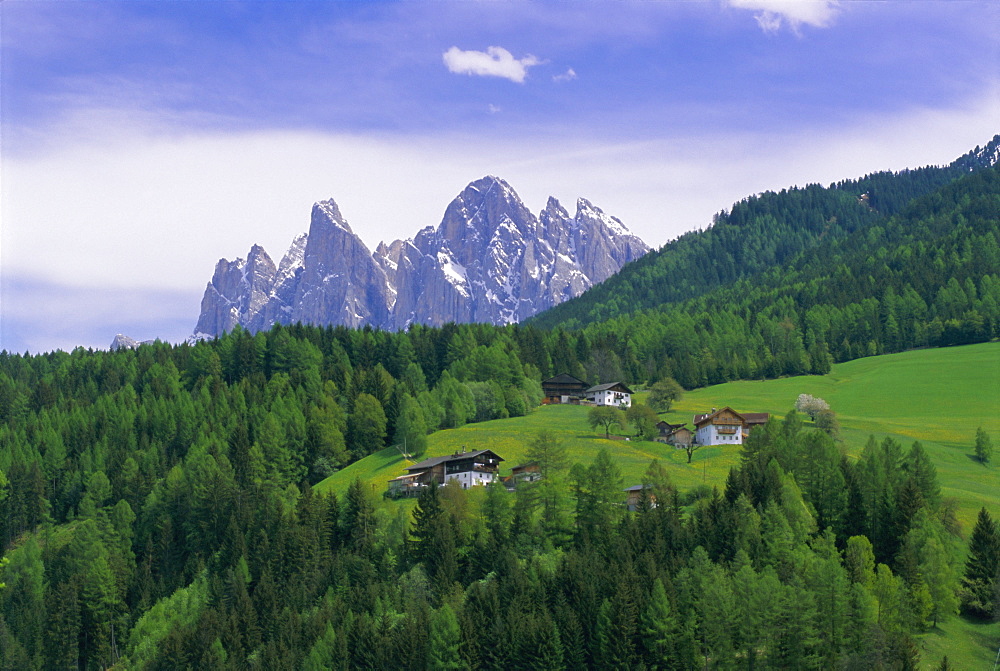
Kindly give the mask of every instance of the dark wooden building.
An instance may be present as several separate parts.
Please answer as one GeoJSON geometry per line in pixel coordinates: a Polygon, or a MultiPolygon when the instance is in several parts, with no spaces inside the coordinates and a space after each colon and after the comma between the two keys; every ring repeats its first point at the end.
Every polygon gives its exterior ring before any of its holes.
{"type": "Polygon", "coordinates": [[[570,403],[583,397],[588,387],[586,383],[568,374],[563,373],[543,381],[541,384],[545,398],[543,402],[549,404],[570,403]]]}

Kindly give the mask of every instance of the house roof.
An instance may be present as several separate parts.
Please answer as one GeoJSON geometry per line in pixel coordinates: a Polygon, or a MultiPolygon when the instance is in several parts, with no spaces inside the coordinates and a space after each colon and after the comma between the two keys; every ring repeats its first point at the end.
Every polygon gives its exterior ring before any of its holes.
{"type": "Polygon", "coordinates": [[[727,406],[706,414],[699,414],[694,416],[693,422],[697,428],[709,422],[724,412],[729,411],[745,422],[746,421],[743,415],[737,412],[730,407],[727,406]]]}
{"type": "Polygon", "coordinates": [[[597,385],[589,388],[585,391],[589,393],[612,390],[616,390],[631,394],[633,393],[623,382],[613,382],[597,385]],[[619,387],[621,389],[615,389],[619,387]]]}
{"type": "Polygon", "coordinates": [[[491,450],[485,449],[475,451],[458,453],[444,456],[429,458],[421,462],[405,468],[408,471],[421,471],[429,469],[446,462],[470,459],[478,457],[488,453],[499,461],[505,460],[491,450]]]}
{"type": "Polygon", "coordinates": [[[401,475],[391,479],[390,481],[403,481],[413,479],[419,477],[420,473],[406,473],[408,474],[401,475]]]}
{"type": "Polygon", "coordinates": [[[587,383],[568,374],[563,373],[542,381],[542,386],[549,385],[573,385],[583,387],[587,387],[587,383]]]}
{"type": "Polygon", "coordinates": [[[742,413],[744,420],[749,424],[763,424],[767,422],[769,418],[769,413],[742,413]]]}
{"type": "Polygon", "coordinates": [[[624,489],[623,491],[627,492],[642,491],[640,490],[651,488],[651,485],[646,485],[635,485],[624,489]]]}
{"type": "Polygon", "coordinates": [[[672,424],[662,420],[655,425],[661,429],[668,428],[666,429],[674,430],[679,429],[685,426],[683,423],[679,424],[672,424]]]}

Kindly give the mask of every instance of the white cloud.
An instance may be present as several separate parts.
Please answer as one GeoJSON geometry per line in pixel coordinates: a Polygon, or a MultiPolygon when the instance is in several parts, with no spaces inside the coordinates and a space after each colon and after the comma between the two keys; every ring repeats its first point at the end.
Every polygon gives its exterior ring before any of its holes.
{"type": "Polygon", "coordinates": [[[489,46],[485,52],[472,50],[465,51],[453,46],[443,54],[443,62],[451,73],[501,77],[517,83],[524,83],[528,68],[540,64],[540,60],[530,54],[520,59],[515,59],[509,51],[501,47],[495,46],[489,46]]]}
{"type": "Polygon", "coordinates": [[[577,74],[573,68],[568,68],[566,72],[562,74],[553,76],[553,81],[560,82],[569,81],[577,79],[577,74]]]}
{"type": "Polygon", "coordinates": [[[759,25],[765,32],[772,33],[777,31],[787,23],[792,30],[797,30],[803,24],[821,28],[829,26],[839,10],[839,0],[727,0],[730,6],[741,9],[757,10],[755,17],[759,25]]]}

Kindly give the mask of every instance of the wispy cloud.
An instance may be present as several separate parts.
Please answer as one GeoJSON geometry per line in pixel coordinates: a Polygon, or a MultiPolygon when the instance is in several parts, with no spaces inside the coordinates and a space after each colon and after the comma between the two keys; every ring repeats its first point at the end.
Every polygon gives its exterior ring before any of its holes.
{"type": "Polygon", "coordinates": [[[804,24],[819,28],[830,26],[839,9],[839,0],[727,0],[730,6],[741,9],[756,10],[755,18],[763,31],[772,34],[787,25],[795,32],[804,24]]]}
{"type": "Polygon", "coordinates": [[[443,54],[443,62],[450,72],[460,74],[501,77],[517,83],[523,83],[527,76],[528,68],[539,64],[543,62],[530,54],[520,59],[515,59],[511,52],[501,47],[495,46],[488,47],[486,51],[461,50],[457,46],[453,46],[443,54]]]}
{"type": "Polygon", "coordinates": [[[577,74],[573,68],[568,68],[566,72],[558,75],[553,75],[553,81],[560,82],[570,81],[577,79],[577,74]]]}

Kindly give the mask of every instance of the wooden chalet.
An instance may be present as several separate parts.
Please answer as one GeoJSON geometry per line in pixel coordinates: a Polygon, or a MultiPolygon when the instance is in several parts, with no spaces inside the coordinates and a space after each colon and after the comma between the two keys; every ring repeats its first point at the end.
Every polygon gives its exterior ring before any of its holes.
{"type": "Polygon", "coordinates": [[[441,486],[454,479],[464,488],[480,485],[485,485],[496,480],[500,462],[505,460],[491,450],[486,449],[468,452],[463,446],[462,451],[446,456],[429,458],[406,468],[407,473],[389,481],[387,495],[393,497],[417,496],[422,489],[434,482],[441,486]]]}
{"type": "Polygon", "coordinates": [[[754,429],[767,423],[769,419],[769,413],[742,413],[745,421],[744,431],[747,435],[754,429]]]}
{"type": "Polygon", "coordinates": [[[631,406],[631,396],[633,392],[623,382],[614,382],[594,386],[587,389],[585,394],[588,399],[596,405],[602,405],[627,408],[631,406]]]}
{"type": "Polygon", "coordinates": [[[666,438],[675,431],[685,426],[684,424],[672,424],[662,420],[657,422],[656,426],[658,430],[658,435],[657,440],[660,442],[667,442],[666,438]]]}
{"type": "Polygon", "coordinates": [[[684,424],[679,427],[666,436],[665,440],[661,441],[671,445],[677,448],[686,448],[694,442],[695,438],[695,433],[684,424]]]}
{"type": "Polygon", "coordinates": [[[541,382],[544,395],[543,404],[560,404],[578,402],[580,398],[584,396],[588,388],[586,383],[566,373],[562,373],[541,382]]]}
{"type": "Polygon", "coordinates": [[[744,417],[728,406],[721,409],[714,409],[711,413],[695,415],[693,419],[696,434],[695,439],[698,445],[742,445],[744,417]]]}

